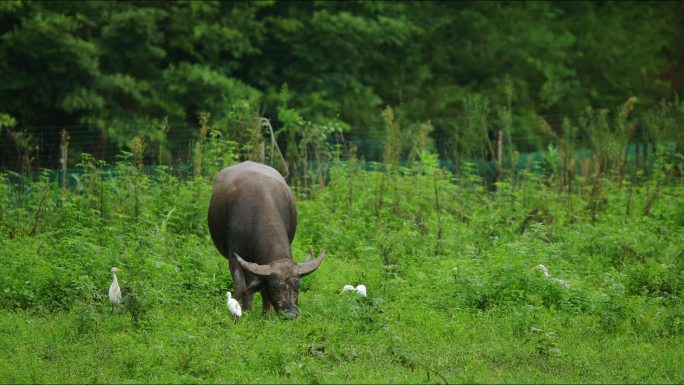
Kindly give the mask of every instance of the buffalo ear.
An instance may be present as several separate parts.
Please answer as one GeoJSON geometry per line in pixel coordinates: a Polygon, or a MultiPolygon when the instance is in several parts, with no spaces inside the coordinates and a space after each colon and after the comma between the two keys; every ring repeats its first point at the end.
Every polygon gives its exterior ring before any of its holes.
{"type": "Polygon", "coordinates": [[[262,265],[250,262],[244,261],[237,253],[233,253],[239,263],[243,268],[251,273],[257,277],[266,278],[270,277],[273,273],[273,269],[268,265],[262,265]]]}
{"type": "Polygon", "coordinates": [[[299,276],[305,276],[311,273],[317,269],[320,265],[327,254],[327,250],[324,249],[320,255],[316,259],[312,259],[312,255],[309,251],[306,261],[302,263],[297,263],[295,269],[295,274],[299,276]]]}
{"type": "Polygon", "coordinates": [[[250,294],[254,292],[260,288],[262,283],[262,282],[260,278],[256,278],[246,287],[243,293],[244,294],[250,294]]]}

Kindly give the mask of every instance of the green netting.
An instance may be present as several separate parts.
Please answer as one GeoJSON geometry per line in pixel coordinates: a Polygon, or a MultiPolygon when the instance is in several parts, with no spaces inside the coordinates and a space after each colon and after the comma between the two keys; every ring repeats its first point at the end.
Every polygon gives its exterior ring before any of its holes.
{"type": "MultiPolygon", "coordinates": [[[[527,170],[533,172],[545,171],[544,164],[549,151],[536,151],[520,154],[517,158],[516,171],[527,170]]],[[[62,184],[62,169],[56,169],[22,174],[7,170],[3,171],[9,178],[12,183],[19,183],[23,180],[29,179],[34,180],[42,173],[48,173],[50,182],[62,184]]],[[[192,165],[185,163],[170,167],[165,165],[165,172],[184,180],[192,178],[192,165]]],[[[476,169],[490,177],[496,174],[494,162],[490,160],[469,159],[465,161],[474,164],[476,169]]],[[[80,176],[86,171],[82,168],[73,167],[67,169],[69,187],[79,183],[80,176]]],[[[628,171],[632,168],[637,155],[638,144],[630,144],[627,151],[628,171]]],[[[153,178],[161,175],[159,165],[143,165],[143,173],[153,178]]],[[[593,158],[594,151],[587,149],[572,151],[572,159],[593,158]]],[[[117,177],[117,169],[112,165],[106,165],[99,168],[105,178],[117,177]]],[[[450,159],[439,159],[439,166],[453,172],[457,171],[454,161],[450,159]]],[[[364,168],[368,171],[382,169],[381,163],[373,161],[362,162],[364,168]]],[[[321,165],[315,161],[307,161],[307,170],[318,170],[321,165]]],[[[503,168],[510,171],[510,163],[505,155],[503,168]]],[[[673,147],[675,142],[659,142],[659,146],[673,147]]],[[[403,159],[399,165],[403,167],[410,167],[414,165],[403,159]]],[[[324,166],[328,167],[334,162],[326,162],[324,166]]],[[[581,167],[578,161],[576,167],[581,167]]]]}

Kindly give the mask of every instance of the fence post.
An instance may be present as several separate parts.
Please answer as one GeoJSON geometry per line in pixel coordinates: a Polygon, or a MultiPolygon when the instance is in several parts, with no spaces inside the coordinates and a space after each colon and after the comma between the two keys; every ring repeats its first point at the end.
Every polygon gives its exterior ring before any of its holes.
{"type": "Polygon", "coordinates": [[[68,156],[68,147],[70,138],[67,130],[63,129],[61,132],[60,151],[61,149],[61,161],[62,177],[61,184],[62,192],[66,194],[67,188],[67,178],[68,156]]]}
{"type": "Polygon", "coordinates": [[[503,130],[499,129],[497,132],[497,138],[496,163],[496,182],[500,182],[502,178],[503,168],[503,130]]]}

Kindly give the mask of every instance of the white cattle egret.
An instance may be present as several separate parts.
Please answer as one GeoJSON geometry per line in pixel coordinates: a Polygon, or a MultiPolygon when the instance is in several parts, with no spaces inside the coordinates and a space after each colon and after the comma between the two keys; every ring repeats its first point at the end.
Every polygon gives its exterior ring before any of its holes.
{"type": "Polygon", "coordinates": [[[348,284],[344,286],[340,293],[343,293],[349,291],[353,291],[355,290],[354,286],[348,284]]]}
{"type": "Polygon", "coordinates": [[[548,269],[542,264],[540,264],[535,267],[535,269],[539,269],[548,280],[555,282],[565,287],[570,287],[570,285],[568,281],[561,279],[553,277],[550,277],[548,269]]]}
{"type": "Polygon", "coordinates": [[[360,294],[365,297],[367,296],[367,293],[366,286],[362,284],[361,284],[357,286],[355,290],[360,294]]]}
{"type": "Polygon", "coordinates": [[[549,275],[548,269],[542,264],[540,264],[535,267],[536,268],[542,271],[542,272],[545,277],[548,277],[549,275]]]}
{"type": "Polygon", "coordinates": [[[112,304],[121,304],[122,295],[121,291],[116,274],[116,272],[120,272],[124,270],[112,266],[111,270],[113,281],[109,288],[109,299],[112,304]]]}
{"type": "Polygon", "coordinates": [[[237,300],[233,299],[229,290],[226,294],[228,311],[233,314],[235,322],[242,314],[242,311],[240,305],[237,300]]]}
{"type": "Polygon", "coordinates": [[[549,278],[549,280],[553,281],[567,288],[568,287],[570,287],[570,285],[568,281],[562,279],[556,278],[549,278]]]}

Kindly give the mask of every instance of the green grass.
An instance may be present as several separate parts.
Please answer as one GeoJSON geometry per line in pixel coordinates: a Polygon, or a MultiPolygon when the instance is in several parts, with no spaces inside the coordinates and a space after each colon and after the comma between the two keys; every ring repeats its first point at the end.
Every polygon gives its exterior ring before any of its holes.
{"type": "Polygon", "coordinates": [[[586,191],[562,195],[532,175],[514,188],[503,186],[500,193],[486,193],[477,179],[453,181],[449,175],[437,178],[442,210],[438,219],[434,199],[434,181],[430,169],[406,169],[398,178],[386,181],[383,206],[378,206],[381,175],[374,171],[350,170],[343,165],[332,169],[330,185],[312,191],[313,199],[298,199],[299,229],[292,249],[300,262],[310,247],[316,253],[326,246],[330,254],[316,272],[302,279],[300,301],[302,315],[292,322],[261,314],[259,294],[254,309],[234,324],[225,305],[225,291],[232,287],[226,260],[214,249],[206,229],[206,210],[210,189],[209,179],[185,182],[166,176],[153,181],[129,167],[128,174],[89,185],[86,174],[83,193],[62,195],[52,186],[36,182],[23,196],[23,207],[8,180],[2,180],[0,256],[0,383],[349,383],[684,383],[684,306],[682,302],[684,283],[684,185],[666,185],[647,217],[640,213],[650,191],[647,184],[634,190],[632,215],[625,215],[626,189],[604,180],[604,203],[592,222],[586,191]],[[130,295],[127,304],[112,312],[107,296],[111,265],[126,269],[118,278],[130,295]],[[368,288],[368,298],[338,291],[346,284],[364,283],[368,288]],[[138,178],[139,218],[133,218],[131,178],[138,178]],[[567,288],[532,269],[542,262],[553,277],[569,281],[567,288]],[[537,216],[519,230],[533,209],[549,212],[551,219],[537,216]],[[438,240],[439,219],[443,236],[438,240]]]}

